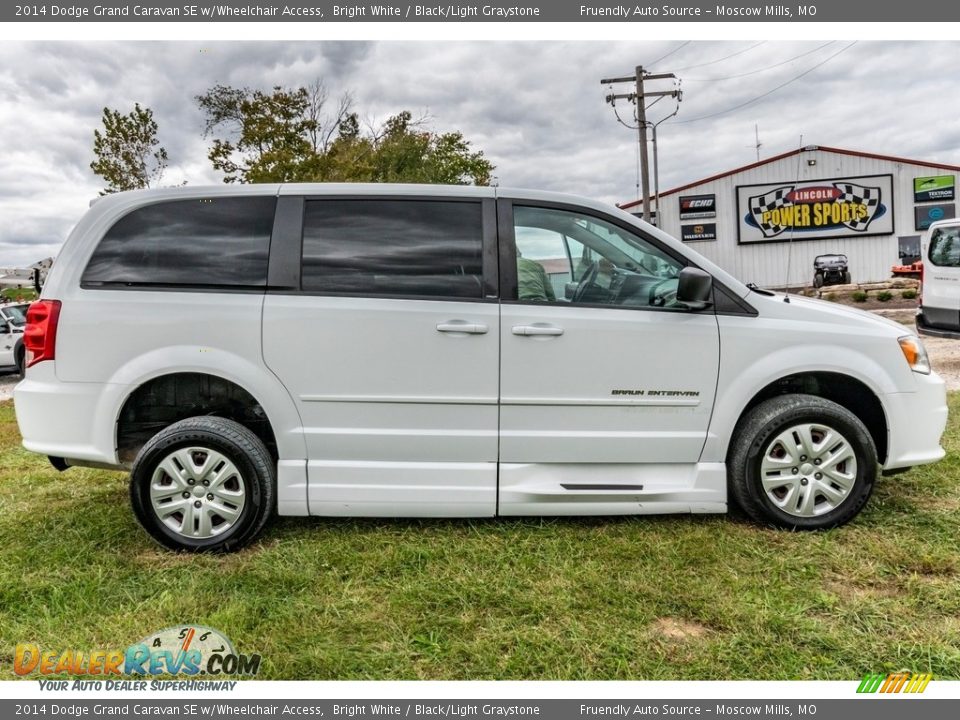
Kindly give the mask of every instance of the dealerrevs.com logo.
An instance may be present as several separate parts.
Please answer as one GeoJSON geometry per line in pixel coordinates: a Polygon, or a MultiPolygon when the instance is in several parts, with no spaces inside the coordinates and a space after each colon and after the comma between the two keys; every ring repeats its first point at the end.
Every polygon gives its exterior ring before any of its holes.
{"type": "Polygon", "coordinates": [[[864,677],[857,689],[857,693],[882,693],[886,694],[897,693],[917,694],[923,693],[929,683],[932,679],[932,675],[928,673],[897,672],[888,674],[869,674],[864,677]]]}
{"type": "Polygon", "coordinates": [[[255,676],[259,671],[261,658],[259,654],[242,654],[237,652],[228,638],[222,633],[212,628],[196,625],[181,625],[161,630],[123,649],[48,649],[32,643],[21,643],[16,646],[14,658],[14,673],[20,677],[35,674],[42,676],[62,675],[85,676],[213,676],[234,675],[255,676]]]}

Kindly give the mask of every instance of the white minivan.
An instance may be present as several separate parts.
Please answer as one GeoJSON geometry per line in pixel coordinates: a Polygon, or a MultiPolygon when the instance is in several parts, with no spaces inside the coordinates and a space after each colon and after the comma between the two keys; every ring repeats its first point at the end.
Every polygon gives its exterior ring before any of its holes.
{"type": "Polygon", "coordinates": [[[960,219],[948,219],[932,223],[921,244],[921,256],[923,263],[920,298],[918,304],[916,323],[918,332],[925,335],[960,339],[960,219]]]}
{"type": "Polygon", "coordinates": [[[930,368],[922,343],[902,326],[856,310],[745,285],[673,238],[611,206],[572,196],[486,187],[286,184],[163,189],[116,194],[97,201],[70,235],[27,321],[27,377],[15,389],[16,414],[27,449],[47,455],[58,470],[77,465],[130,469],[132,507],[147,532],[169,548],[197,551],[237,549],[255,539],[271,515],[464,517],[725,512],[731,498],[757,522],[792,529],[828,529],[852,519],[866,504],[878,474],[938,461],[947,415],[944,383],[930,368]]]}

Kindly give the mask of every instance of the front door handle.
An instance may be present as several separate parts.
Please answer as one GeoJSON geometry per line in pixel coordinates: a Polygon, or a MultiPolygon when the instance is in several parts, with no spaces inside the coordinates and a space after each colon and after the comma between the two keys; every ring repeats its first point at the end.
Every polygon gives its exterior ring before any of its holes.
{"type": "Polygon", "coordinates": [[[488,325],[481,323],[470,323],[459,320],[453,320],[443,323],[439,323],[436,327],[437,331],[445,333],[482,334],[488,333],[488,325]]]}
{"type": "Polygon", "coordinates": [[[523,325],[513,326],[512,333],[519,336],[531,336],[535,335],[544,336],[558,336],[564,333],[563,328],[557,326],[546,324],[537,323],[530,325],[523,325]]]}

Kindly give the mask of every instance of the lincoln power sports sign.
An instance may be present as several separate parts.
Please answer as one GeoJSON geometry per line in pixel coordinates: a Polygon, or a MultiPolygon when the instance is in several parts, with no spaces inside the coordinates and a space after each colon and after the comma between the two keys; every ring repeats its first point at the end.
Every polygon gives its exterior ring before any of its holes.
{"type": "Polygon", "coordinates": [[[737,187],[738,243],[752,243],[829,238],[858,237],[893,233],[892,175],[873,175],[821,180],[778,183],[737,187]]]}

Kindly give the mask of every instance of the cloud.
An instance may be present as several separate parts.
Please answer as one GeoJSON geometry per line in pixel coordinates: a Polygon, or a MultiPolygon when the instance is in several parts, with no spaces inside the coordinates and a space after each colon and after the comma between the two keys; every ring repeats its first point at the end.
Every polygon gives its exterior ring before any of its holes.
{"type": "MultiPolygon", "coordinates": [[[[0,48],[0,132],[6,147],[0,171],[0,266],[25,264],[54,253],[103,184],[91,173],[92,137],[105,105],[126,112],[137,102],[152,109],[171,162],[163,182],[196,185],[221,182],[207,160],[202,118],[193,98],[217,83],[262,88],[303,85],[323,77],[332,95],[350,91],[362,116],[376,122],[403,109],[428,116],[435,130],[459,130],[495,164],[499,184],[577,193],[617,203],[635,198],[637,132],[618,123],[604,97],[610,90],[598,84],[601,77],[629,75],[638,63],[660,72],[676,71],[682,81],[683,99],[676,117],[658,126],[661,190],[755,161],[755,127],[759,128],[762,158],[795,148],[802,142],[960,164],[960,127],[953,120],[960,111],[960,83],[953,67],[960,43],[859,42],[832,59],[826,60],[849,43],[839,40],[820,48],[825,42],[649,42],[641,43],[573,42],[216,42],[4,43],[0,48]],[[813,71],[764,98],[759,96],[809,70],[813,71]]],[[[673,100],[665,99],[649,110],[654,122],[673,111],[673,100]]],[[[626,123],[632,120],[632,108],[622,100],[617,107],[626,123]]]]}

